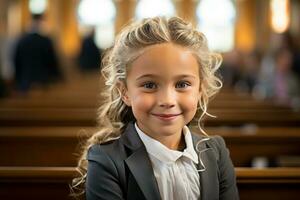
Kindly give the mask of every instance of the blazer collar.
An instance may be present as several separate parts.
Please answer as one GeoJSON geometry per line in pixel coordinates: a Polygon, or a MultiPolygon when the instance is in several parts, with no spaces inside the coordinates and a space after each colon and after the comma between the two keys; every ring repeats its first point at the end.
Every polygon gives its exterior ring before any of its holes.
{"type": "Polygon", "coordinates": [[[121,140],[125,146],[129,148],[133,152],[129,156],[125,161],[128,167],[144,195],[147,200],[159,200],[161,199],[158,186],[153,172],[152,165],[145,147],[138,135],[135,128],[133,123],[129,123],[121,137],[121,140]]]}
{"type": "Polygon", "coordinates": [[[144,147],[144,145],[140,138],[139,139],[138,133],[137,133],[133,122],[130,122],[125,129],[120,139],[123,143],[126,146],[133,151],[134,151],[142,147],[144,147]]]}
{"type": "MultiPolygon", "coordinates": [[[[147,200],[159,200],[161,199],[158,186],[153,171],[151,162],[145,147],[138,135],[135,128],[133,123],[129,123],[121,137],[120,141],[121,140],[125,146],[129,148],[133,152],[125,161],[129,169],[133,175],[138,184],[147,200]]],[[[198,155],[199,163],[198,161],[197,169],[203,169],[202,162],[205,167],[204,171],[199,172],[200,182],[200,190],[201,200],[218,199],[218,195],[215,191],[219,189],[216,187],[218,179],[216,171],[218,167],[216,162],[214,153],[213,149],[209,147],[205,141],[199,143],[204,137],[198,135],[192,134],[192,138],[194,147],[198,155]]]]}

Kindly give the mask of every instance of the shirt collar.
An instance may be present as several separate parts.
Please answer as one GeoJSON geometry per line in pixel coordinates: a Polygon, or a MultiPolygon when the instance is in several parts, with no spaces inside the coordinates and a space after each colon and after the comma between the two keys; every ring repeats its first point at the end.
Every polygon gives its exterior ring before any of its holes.
{"type": "Polygon", "coordinates": [[[172,150],[168,148],[164,145],[158,141],[150,137],[140,130],[136,123],[135,122],[135,127],[138,134],[145,146],[148,153],[152,156],[162,161],[163,162],[173,163],[177,160],[182,156],[184,156],[190,159],[195,163],[198,164],[198,157],[193,145],[191,133],[188,127],[186,126],[183,127],[183,132],[185,140],[186,146],[186,147],[183,152],[175,150],[172,150]]]}

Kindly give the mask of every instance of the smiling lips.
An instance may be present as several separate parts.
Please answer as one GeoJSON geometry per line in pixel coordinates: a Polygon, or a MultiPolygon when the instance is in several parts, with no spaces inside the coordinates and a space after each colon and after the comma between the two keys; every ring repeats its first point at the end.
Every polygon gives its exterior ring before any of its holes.
{"type": "Polygon", "coordinates": [[[181,113],[179,114],[152,114],[155,116],[164,121],[170,121],[174,119],[178,116],[182,114],[181,113]]]}

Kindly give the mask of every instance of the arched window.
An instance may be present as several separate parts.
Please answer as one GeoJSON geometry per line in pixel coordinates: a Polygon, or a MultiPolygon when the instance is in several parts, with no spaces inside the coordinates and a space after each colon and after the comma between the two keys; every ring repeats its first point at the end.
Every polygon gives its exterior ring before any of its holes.
{"type": "Polygon", "coordinates": [[[29,3],[29,7],[30,13],[35,14],[40,14],[44,13],[45,9],[46,11],[47,4],[47,0],[30,0],[29,3]]]}
{"type": "Polygon", "coordinates": [[[290,1],[288,0],[272,0],[270,1],[271,15],[271,21],[272,29],[277,33],[281,33],[285,32],[288,28],[290,24],[290,1]]]}
{"type": "Polygon", "coordinates": [[[165,16],[169,17],[175,15],[176,13],[174,5],[172,1],[170,0],[139,0],[136,7],[135,16],[138,19],[157,16],[165,16]]]}
{"type": "Polygon", "coordinates": [[[234,36],[236,13],[235,3],[234,0],[200,0],[198,5],[196,11],[198,22],[198,26],[199,30],[203,32],[206,36],[208,40],[208,44],[211,49],[217,51],[222,52],[231,51],[234,47],[234,36]]]}
{"type": "Polygon", "coordinates": [[[115,25],[116,9],[114,4],[112,0],[81,0],[78,7],[78,14],[79,24],[84,30],[88,27],[95,27],[95,41],[98,47],[104,49],[110,47],[113,43],[114,39],[115,25]]]}

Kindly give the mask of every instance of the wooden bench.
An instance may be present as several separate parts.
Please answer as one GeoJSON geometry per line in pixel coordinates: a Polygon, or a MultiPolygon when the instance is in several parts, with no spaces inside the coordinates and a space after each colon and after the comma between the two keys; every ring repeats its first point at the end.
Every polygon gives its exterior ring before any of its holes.
{"type": "Polygon", "coordinates": [[[300,156],[300,128],[284,127],[259,127],[248,126],[250,127],[238,128],[234,128],[224,127],[214,128],[210,127],[206,129],[209,135],[221,135],[225,140],[230,152],[231,157],[235,166],[242,167],[250,166],[253,158],[258,157],[264,157],[268,159],[272,162],[271,165],[276,165],[280,164],[275,162],[280,156],[300,156]]]}
{"type": "MultiPolygon", "coordinates": [[[[71,199],[69,187],[72,179],[76,174],[75,168],[69,167],[0,167],[0,199],[8,199],[12,200],[19,199],[30,199],[35,200],[39,199],[50,200],[57,199],[64,200],[71,199]]],[[[241,168],[236,168],[237,183],[241,200],[266,200],[264,199],[280,200],[284,199],[295,200],[299,199],[300,183],[300,168],[273,168],[263,169],[241,168]]]]}
{"type": "Polygon", "coordinates": [[[90,134],[95,132],[96,129],[92,127],[0,127],[0,151],[1,153],[0,166],[76,166],[79,155],[78,153],[80,149],[80,143],[84,141],[90,134]]]}
{"type": "Polygon", "coordinates": [[[293,200],[299,199],[300,183],[300,168],[272,168],[262,169],[240,168],[236,168],[237,182],[241,200],[263,200],[267,199],[278,200],[286,199],[293,200]]]}
{"type": "MultiPolygon", "coordinates": [[[[76,166],[80,144],[89,136],[97,130],[95,127],[0,127],[0,151],[1,153],[0,166],[76,166]]],[[[250,166],[251,160],[255,157],[262,156],[273,159],[279,156],[290,155],[300,155],[300,128],[283,127],[275,128],[257,128],[253,127],[243,128],[215,128],[209,127],[206,130],[209,135],[219,135],[223,136],[230,151],[233,162],[236,167],[245,167],[250,166]]]]}
{"type": "Polygon", "coordinates": [[[209,126],[241,126],[249,124],[255,124],[259,126],[277,127],[280,126],[296,126],[294,127],[300,126],[300,112],[296,112],[279,110],[273,109],[275,110],[253,109],[241,109],[243,110],[235,109],[232,110],[228,109],[210,109],[209,112],[211,114],[217,116],[217,118],[213,118],[207,117],[205,121],[204,120],[204,125],[209,126]]]}
{"type": "Polygon", "coordinates": [[[0,199],[15,200],[19,199],[42,200],[52,200],[56,199],[63,200],[69,200],[73,199],[70,195],[70,184],[72,179],[76,173],[75,168],[65,167],[0,167],[0,199]]]}
{"type": "MultiPolygon", "coordinates": [[[[80,94],[69,94],[65,96],[45,95],[38,96],[32,97],[24,97],[20,98],[12,97],[13,98],[0,99],[0,108],[97,108],[101,103],[101,96],[95,92],[95,94],[90,94],[88,95],[84,93],[80,94]]],[[[214,109],[251,109],[249,108],[258,109],[264,109],[262,110],[271,109],[286,111],[290,109],[283,106],[277,106],[269,102],[258,101],[251,99],[244,100],[234,99],[235,100],[227,99],[223,99],[217,96],[209,105],[209,108],[214,109]]]]}
{"type": "MultiPolygon", "coordinates": [[[[104,83],[98,81],[98,76],[94,81],[84,79],[78,82],[71,83],[59,85],[52,87],[45,91],[30,91],[29,95],[24,97],[12,97],[4,99],[0,99],[0,108],[97,108],[101,103],[101,89],[104,83]]],[[[273,109],[288,110],[289,108],[285,106],[280,106],[276,105],[270,101],[255,100],[248,94],[238,94],[233,91],[229,90],[222,90],[210,103],[209,107],[213,109],[251,109],[249,108],[258,109],[273,109]]]]}
{"type": "MultiPolygon", "coordinates": [[[[0,126],[92,126],[96,125],[97,110],[90,108],[50,108],[0,108],[0,126]]],[[[261,126],[300,126],[300,116],[299,112],[284,111],[278,110],[253,110],[255,109],[241,110],[216,109],[214,110],[210,110],[210,113],[217,116],[217,118],[213,118],[207,117],[204,123],[207,126],[240,126],[251,123],[261,126]]]]}
{"type": "Polygon", "coordinates": [[[51,108],[45,109],[41,108],[35,109],[24,109],[26,108],[18,109],[12,109],[8,108],[8,109],[2,108],[4,109],[0,109],[0,126],[13,126],[11,127],[18,126],[96,126],[97,110],[95,109],[73,109],[51,108]]]}

